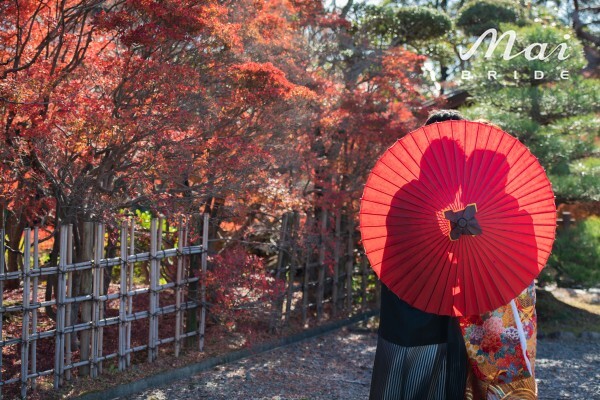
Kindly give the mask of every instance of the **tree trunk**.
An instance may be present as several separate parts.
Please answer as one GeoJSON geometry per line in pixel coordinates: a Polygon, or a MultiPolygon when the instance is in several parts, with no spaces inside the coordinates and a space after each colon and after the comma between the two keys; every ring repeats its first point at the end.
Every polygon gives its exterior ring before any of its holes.
{"type": "MultiPolygon", "coordinates": [[[[199,308],[191,308],[186,311],[185,328],[186,333],[192,332],[198,330],[198,316],[199,308]]],[[[191,230],[190,235],[192,237],[200,238],[202,230],[202,221],[201,214],[193,214],[190,225],[191,230]]],[[[188,274],[189,279],[198,275],[201,267],[201,255],[195,254],[190,256],[190,264],[188,274]]],[[[188,301],[195,301],[199,306],[199,286],[198,281],[188,283],[188,301]]],[[[186,338],[186,347],[193,348],[197,346],[197,340],[194,336],[186,338]]],[[[196,240],[189,245],[197,245],[201,243],[201,239],[196,240]]]]}
{"type": "MultiPolygon", "coordinates": [[[[25,228],[25,222],[23,218],[19,218],[15,213],[9,212],[6,221],[6,234],[8,237],[8,256],[6,260],[6,272],[14,272],[19,270],[19,262],[22,261],[22,254],[20,250],[21,239],[25,228]]],[[[5,281],[5,290],[17,289],[19,286],[19,280],[14,279],[12,280],[5,281]]]]}
{"type": "MultiPolygon", "coordinates": [[[[52,250],[49,257],[49,261],[47,265],[51,267],[54,266],[54,267],[58,265],[58,259],[60,248],[60,241],[58,235],[58,230],[59,229],[55,228],[54,235],[54,241],[52,250]]],[[[45,294],[45,301],[50,301],[52,298],[52,294],[57,292],[57,276],[58,275],[54,274],[49,275],[46,283],[45,294]]],[[[56,321],[56,313],[55,309],[50,306],[45,307],[45,311],[49,318],[56,321]]]]}
{"type": "MultiPolygon", "coordinates": [[[[75,262],[82,262],[92,260],[94,257],[93,249],[94,241],[94,226],[93,222],[83,222],[80,231],[80,248],[76,248],[75,257],[75,262]]],[[[74,286],[74,296],[80,296],[92,294],[92,285],[93,281],[92,270],[88,269],[74,273],[78,276],[74,279],[77,285],[74,286]]],[[[89,360],[90,356],[91,330],[83,330],[80,335],[80,360],[89,360]]],[[[80,307],[81,323],[92,321],[92,301],[86,301],[81,303],[80,307]]],[[[82,376],[86,376],[90,374],[90,365],[85,365],[80,367],[79,371],[82,376]]]]}

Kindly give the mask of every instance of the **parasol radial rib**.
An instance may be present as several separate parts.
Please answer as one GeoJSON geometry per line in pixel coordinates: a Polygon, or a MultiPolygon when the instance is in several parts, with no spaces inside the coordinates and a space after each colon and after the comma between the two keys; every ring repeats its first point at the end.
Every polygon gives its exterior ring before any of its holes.
{"type": "MultiPolygon", "coordinates": [[[[505,189],[498,185],[495,191],[482,195],[482,196],[479,200],[480,205],[483,207],[490,201],[490,196],[494,198],[505,193],[505,189]]],[[[513,181],[515,181],[519,178],[520,174],[518,172],[516,173],[512,172],[514,176],[513,181]]],[[[511,183],[510,179],[507,183],[507,186],[511,183]]],[[[526,151],[523,151],[522,154],[526,154],[526,151]]],[[[517,143],[516,141],[515,144],[517,143]]],[[[522,172],[524,171],[519,171],[522,172]]]]}
{"type": "Polygon", "coordinates": [[[450,243],[444,240],[440,240],[432,244],[432,251],[429,253],[424,255],[418,252],[413,252],[404,256],[400,254],[394,256],[404,261],[404,266],[395,270],[404,277],[406,283],[419,292],[421,288],[417,287],[416,282],[418,282],[420,277],[427,276],[429,269],[433,269],[432,261],[450,247],[450,243]],[[412,262],[411,267],[407,267],[408,262],[412,262]],[[423,264],[422,268],[419,267],[423,264]]]}
{"type": "MultiPolygon", "coordinates": [[[[510,283],[506,280],[507,274],[506,272],[501,273],[497,268],[498,263],[493,261],[497,255],[495,254],[489,255],[482,250],[480,242],[477,245],[478,251],[474,252],[474,259],[477,260],[477,264],[479,268],[487,273],[494,285],[485,286],[484,289],[490,296],[490,298],[493,298],[495,303],[506,304],[506,301],[502,292],[507,291],[510,287],[510,283]]],[[[506,266],[508,264],[502,264],[506,266]]]]}
{"type": "MultiPolygon", "coordinates": [[[[524,270],[523,266],[502,252],[491,252],[481,251],[482,257],[497,263],[494,265],[501,265],[505,267],[505,272],[500,275],[506,285],[507,292],[514,284],[514,280],[519,280],[524,287],[526,287],[532,282],[535,275],[537,275],[524,270]],[[509,275],[511,277],[510,282],[508,279],[509,275]]],[[[492,250],[494,247],[494,242],[489,241],[481,246],[485,248],[487,244],[492,250]]],[[[513,297],[506,295],[503,298],[505,305],[513,297]]],[[[534,262],[532,267],[537,268],[537,262],[534,262]]]]}
{"type": "MultiPolygon", "coordinates": [[[[424,187],[429,189],[430,193],[429,197],[434,199],[437,198],[441,190],[441,187],[437,181],[438,180],[432,180],[427,172],[422,171],[420,175],[417,177],[418,181],[422,182],[424,187]]],[[[420,165],[414,158],[413,154],[413,150],[419,150],[420,153],[423,154],[420,148],[416,142],[413,143],[416,149],[407,149],[408,142],[409,138],[414,139],[412,136],[407,136],[397,142],[404,150],[405,152],[416,165],[420,165]]],[[[392,153],[397,159],[399,159],[393,151],[392,153]]]]}
{"type": "MultiPolygon", "coordinates": [[[[474,150],[476,141],[479,135],[479,128],[482,126],[478,124],[474,126],[465,126],[465,130],[464,149],[465,154],[463,155],[464,163],[463,179],[462,180],[463,186],[469,187],[471,180],[472,171],[468,167],[468,163],[467,159],[466,154],[471,154],[474,150]],[[466,139],[467,135],[467,131],[470,131],[470,137],[476,138],[475,140],[467,141],[466,139]]],[[[468,196],[467,190],[463,188],[463,195],[468,199],[467,194],[468,196]]]]}
{"type": "Polygon", "coordinates": [[[527,233],[512,231],[509,229],[504,229],[500,227],[496,226],[496,227],[491,226],[487,228],[487,232],[494,234],[496,234],[496,237],[508,239],[527,247],[531,247],[537,249],[537,245],[529,243],[523,243],[523,241],[528,239],[538,237],[536,238],[547,239],[553,240],[553,236],[546,236],[538,233],[536,234],[532,233],[527,233]]]}
{"type": "MultiPolygon", "coordinates": [[[[443,296],[447,292],[447,288],[451,273],[454,251],[452,251],[455,246],[454,242],[450,242],[450,248],[447,252],[449,256],[444,263],[434,287],[433,290],[429,291],[429,298],[426,303],[426,308],[434,310],[439,314],[446,314],[449,312],[442,310],[443,296]],[[442,289],[437,289],[439,285],[442,289]]],[[[426,291],[422,291],[422,293],[427,293],[426,291]]]]}
{"type": "MultiPolygon", "coordinates": [[[[416,176],[414,180],[409,181],[405,178],[400,175],[398,171],[393,169],[385,160],[380,159],[380,163],[395,175],[406,182],[410,182],[417,181],[420,179],[416,176]]],[[[417,188],[421,193],[424,197],[429,198],[436,200],[437,198],[434,193],[435,192],[430,191],[427,193],[423,191],[422,192],[422,188],[427,188],[427,186],[422,186],[424,187],[419,187],[417,188]]],[[[371,172],[373,173],[377,176],[387,181],[390,181],[379,175],[375,170],[371,172]]],[[[397,185],[393,185],[399,188],[400,189],[397,185]]],[[[402,165],[404,165],[403,162],[402,165]]]]}
{"type": "MultiPolygon", "coordinates": [[[[457,280],[455,281],[455,285],[459,290],[459,295],[455,295],[453,298],[453,312],[456,310],[466,310],[467,301],[466,294],[468,290],[470,293],[474,293],[475,290],[472,284],[474,280],[467,280],[466,277],[467,265],[463,265],[457,270],[460,274],[460,279],[457,274],[457,280]]],[[[458,250],[460,254],[464,254],[466,258],[468,256],[465,248],[466,246],[466,240],[458,240],[458,250]]],[[[477,303],[476,296],[474,298],[475,303],[477,303]]],[[[466,264],[468,264],[468,258],[466,264]]]]}
{"type": "MultiPolygon", "coordinates": [[[[482,177],[482,181],[480,185],[476,185],[481,189],[472,196],[478,199],[478,203],[483,209],[487,203],[490,197],[493,195],[495,196],[504,194],[503,187],[499,185],[497,180],[493,179],[497,177],[495,174],[487,173],[482,177]]],[[[493,156],[491,161],[490,159],[490,169],[493,162],[493,156]]]]}
{"type": "MultiPolygon", "coordinates": [[[[372,171],[371,175],[367,182],[364,186],[383,193],[394,196],[402,187],[397,184],[392,182],[384,176],[378,174],[377,171],[372,171]]],[[[422,188],[414,188],[419,191],[419,196],[413,193],[417,198],[428,197],[427,193],[422,192],[422,188]]],[[[404,182],[408,183],[411,181],[406,181],[404,182]]]]}
{"type": "MultiPolygon", "coordinates": [[[[533,269],[529,269],[524,266],[527,265],[531,268],[538,268],[537,260],[533,260],[526,256],[514,254],[510,257],[496,244],[502,242],[497,239],[494,241],[483,238],[480,246],[484,251],[480,252],[489,257],[493,258],[498,262],[494,265],[500,264],[507,267],[502,275],[504,277],[508,274],[512,274],[515,279],[517,279],[526,286],[529,285],[537,273],[533,273],[533,269]],[[526,263],[517,262],[517,258],[526,263]]],[[[507,248],[505,243],[504,248],[507,248]]]]}
{"type": "MultiPolygon", "coordinates": [[[[528,192],[527,195],[526,200],[522,198],[518,201],[519,208],[528,210],[532,209],[541,208],[545,209],[556,208],[550,205],[554,202],[554,198],[548,194],[545,196],[531,196],[534,194],[543,190],[537,188],[532,192],[528,192]]],[[[512,206],[513,199],[506,196],[502,202],[498,202],[491,207],[489,206],[485,208],[481,211],[481,215],[496,214],[501,214],[512,209],[511,204],[512,206]],[[510,206],[506,208],[505,206],[510,206]]]]}
{"type": "MultiPolygon", "coordinates": [[[[389,208],[390,212],[394,212],[399,213],[397,215],[402,215],[402,213],[407,211],[428,216],[427,210],[420,207],[415,203],[408,200],[403,202],[400,204],[390,204],[383,195],[380,202],[370,198],[370,194],[366,194],[362,199],[365,205],[384,206],[389,208]]],[[[369,208],[365,207],[368,213],[369,208]]]]}
{"type": "MultiPolygon", "coordinates": [[[[542,191],[538,186],[537,188],[529,189],[527,190],[523,189],[523,194],[518,204],[522,208],[529,206],[533,204],[540,203],[546,200],[550,200],[550,196],[533,196],[537,193],[542,191]]],[[[488,208],[489,210],[494,212],[499,213],[506,211],[503,207],[507,205],[510,205],[513,200],[512,196],[508,195],[503,201],[499,201],[493,208],[488,208]]]]}
{"type": "MultiPolygon", "coordinates": [[[[435,157],[432,158],[436,163],[437,170],[440,173],[435,175],[436,177],[440,176],[439,180],[441,180],[444,192],[451,193],[452,189],[451,188],[452,177],[450,175],[450,170],[448,161],[446,156],[446,152],[442,151],[432,146],[431,145],[432,139],[426,134],[424,135],[427,140],[427,147],[433,149],[435,157]],[[445,163],[442,163],[442,158],[445,163]]],[[[435,125],[432,133],[437,131],[438,137],[432,140],[443,140],[439,132],[439,126],[435,125]]]]}
{"type": "MultiPolygon", "coordinates": [[[[511,286],[509,282],[507,282],[506,277],[507,273],[500,273],[497,268],[491,268],[499,265],[495,260],[497,254],[489,255],[483,251],[480,244],[478,243],[479,251],[475,252],[474,255],[475,259],[479,259],[478,265],[484,267],[483,270],[487,273],[494,285],[485,286],[485,290],[493,299],[494,303],[505,304],[508,302],[503,293],[509,292],[511,286]]],[[[507,266],[510,264],[502,264],[507,266]]]]}
{"type": "Polygon", "coordinates": [[[457,254],[457,248],[459,247],[457,243],[453,242],[453,250],[449,256],[449,270],[448,276],[445,283],[445,296],[439,296],[439,306],[440,311],[444,309],[444,314],[453,312],[452,311],[456,302],[455,299],[455,288],[457,280],[457,276],[459,267],[457,262],[455,262],[455,254],[457,254]],[[451,304],[444,301],[444,297],[450,297],[454,300],[451,304]]]}
{"type": "Polygon", "coordinates": [[[483,269],[478,266],[484,263],[477,260],[477,253],[471,246],[472,242],[467,240],[463,240],[465,248],[465,253],[469,261],[469,263],[465,265],[466,271],[468,277],[475,277],[472,283],[472,291],[465,293],[465,295],[470,297],[471,302],[467,302],[465,309],[461,310],[462,315],[474,314],[473,312],[474,306],[478,310],[483,308],[485,304],[496,304],[498,301],[490,295],[490,290],[484,286],[477,283],[483,282],[487,279],[491,279],[487,272],[485,279],[483,269]]]}
{"type": "Polygon", "coordinates": [[[486,193],[490,188],[488,185],[490,181],[486,178],[492,173],[491,167],[501,143],[501,141],[496,141],[491,132],[488,135],[488,141],[486,145],[487,148],[482,156],[481,163],[481,167],[477,169],[477,173],[476,178],[472,186],[474,190],[471,194],[478,203],[481,202],[482,193],[486,193]]]}
{"type": "MultiPolygon", "coordinates": [[[[537,208],[532,211],[530,207],[534,206],[538,202],[545,201],[549,199],[543,200],[538,200],[540,199],[523,204],[520,204],[519,210],[525,210],[533,218],[541,218],[544,222],[548,213],[552,212],[556,212],[555,207],[550,207],[546,206],[537,208]]],[[[499,217],[501,218],[503,214],[513,211],[514,207],[509,203],[504,203],[506,204],[502,204],[502,208],[485,213],[485,209],[483,213],[482,218],[495,218],[499,217]]],[[[551,223],[547,222],[549,224],[551,223]]]]}
{"type": "Polygon", "coordinates": [[[438,275],[433,272],[438,270],[431,261],[436,258],[441,256],[447,253],[452,245],[450,242],[444,241],[437,243],[436,247],[432,247],[432,251],[418,263],[414,265],[417,267],[422,263],[426,265],[419,271],[415,267],[407,272],[405,282],[411,285],[406,289],[407,293],[407,300],[418,302],[420,298],[427,294],[428,290],[423,290],[426,286],[435,285],[439,282],[438,275]],[[434,282],[430,281],[430,277],[435,277],[434,282]],[[421,272],[415,277],[414,276],[416,272],[421,272]]]}
{"type": "MultiPolygon", "coordinates": [[[[489,127],[486,126],[486,131],[480,134],[480,132],[478,129],[475,144],[472,154],[466,153],[466,156],[469,156],[473,158],[472,164],[477,164],[481,166],[483,163],[483,155],[475,152],[479,149],[487,147],[489,140],[489,127]]],[[[469,200],[474,198],[473,191],[476,187],[475,186],[479,179],[482,168],[481,167],[476,169],[473,175],[473,169],[466,168],[470,171],[469,180],[467,183],[466,188],[465,198],[469,200]]]]}
{"type": "MultiPolygon", "coordinates": [[[[420,259],[424,259],[430,255],[423,256],[419,256],[421,253],[417,247],[410,244],[411,243],[404,244],[404,242],[394,243],[385,247],[388,251],[389,256],[386,257],[382,256],[380,261],[372,264],[373,269],[385,261],[400,260],[404,260],[404,261],[412,259],[412,261],[416,263],[420,259]],[[406,249],[406,252],[402,252],[403,249],[406,249]]],[[[436,245],[437,243],[444,244],[448,241],[443,237],[440,236],[437,241],[432,243],[432,246],[436,245]]],[[[400,266],[394,270],[402,270],[407,268],[400,266]]],[[[379,250],[375,250],[372,252],[377,252],[385,250],[383,248],[379,250]]]]}
{"type": "MultiPolygon", "coordinates": [[[[388,204],[392,206],[393,201],[389,201],[396,198],[396,192],[393,196],[379,189],[374,188],[370,186],[365,186],[371,189],[371,190],[363,195],[362,199],[375,202],[381,204],[388,204]],[[372,199],[373,191],[381,194],[372,199]],[[388,201],[382,201],[387,199],[388,201]]],[[[404,192],[411,196],[411,199],[404,199],[403,203],[406,202],[416,206],[420,209],[426,209],[428,208],[432,210],[436,209],[434,205],[425,204],[424,206],[422,203],[423,197],[420,197],[410,192],[410,190],[405,190],[404,192]],[[421,204],[418,204],[420,200],[421,204]]],[[[404,209],[401,205],[394,204],[395,208],[404,209]]]]}
{"type": "MultiPolygon", "coordinates": [[[[409,167],[405,161],[410,161],[415,167],[418,172],[420,170],[419,163],[415,160],[410,151],[406,149],[405,144],[406,146],[407,137],[398,140],[389,150],[389,154],[398,162],[411,173],[412,177],[417,180],[419,179],[419,175],[417,174],[411,169],[409,167]],[[396,152],[400,150],[398,149],[402,147],[402,151],[406,152],[409,157],[401,157],[397,156],[396,152]]],[[[434,193],[430,188],[430,194],[434,193]]],[[[381,157],[382,159],[385,157],[381,157]]]]}
{"type": "MultiPolygon", "coordinates": [[[[422,234],[427,234],[436,235],[439,231],[439,227],[430,223],[426,225],[421,224],[418,226],[410,230],[412,235],[408,236],[405,228],[403,230],[396,228],[401,225],[395,225],[393,230],[390,226],[378,226],[368,230],[363,237],[363,241],[386,238],[391,239],[399,238],[397,240],[406,242],[409,240],[413,241],[417,243],[423,239],[419,236],[422,234]]],[[[441,237],[446,237],[446,235],[438,235],[441,237]]]]}
{"type": "Polygon", "coordinates": [[[413,212],[427,216],[427,213],[423,210],[419,208],[414,205],[412,205],[408,202],[404,202],[403,205],[391,205],[384,201],[380,202],[368,199],[366,195],[363,198],[362,204],[365,205],[365,209],[367,212],[371,211],[369,207],[376,206],[374,207],[382,206],[390,209],[391,210],[404,211],[408,211],[413,212]]]}
{"type": "MultiPolygon", "coordinates": [[[[385,252],[384,249],[372,252],[372,268],[378,272],[386,272],[383,270],[398,271],[398,273],[406,272],[401,263],[402,262],[412,261],[413,263],[417,264],[419,260],[425,257],[417,251],[405,254],[400,251],[397,251],[393,253],[385,252]],[[399,267],[391,269],[388,267],[391,263],[396,263],[399,267]]],[[[398,250],[398,248],[390,245],[390,250],[398,250]]],[[[393,271],[391,275],[396,274],[393,271]]]]}

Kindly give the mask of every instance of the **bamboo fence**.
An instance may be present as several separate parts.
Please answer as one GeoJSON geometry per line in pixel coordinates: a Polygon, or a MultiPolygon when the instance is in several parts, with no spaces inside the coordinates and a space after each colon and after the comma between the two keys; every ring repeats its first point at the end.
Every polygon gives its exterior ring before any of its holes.
{"type": "MultiPolygon", "coordinates": [[[[197,351],[204,351],[208,312],[206,276],[209,265],[209,239],[209,214],[203,214],[196,230],[201,235],[198,244],[190,245],[191,225],[194,218],[178,218],[173,248],[166,248],[165,221],[161,218],[152,219],[149,230],[143,231],[127,220],[118,229],[118,257],[105,258],[107,236],[104,223],[94,223],[93,259],[81,262],[73,262],[73,226],[63,225],[59,230],[60,251],[57,266],[40,266],[39,228],[26,229],[23,238],[23,267],[21,271],[5,272],[5,241],[0,241],[0,351],[0,399],[7,385],[20,385],[20,396],[26,398],[29,390],[36,388],[38,379],[45,376],[52,377],[55,389],[74,378],[73,371],[88,368],[91,378],[101,375],[106,361],[112,360],[121,372],[133,365],[132,354],[146,351],[147,362],[155,362],[159,355],[159,347],[172,343],[174,356],[180,356],[185,344],[195,337],[197,351]],[[54,340],[53,368],[39,370],[38,345],[41,340],[54,340]],[[2,374],[8,365],[2,366],[4,350],[11,347],[20,348],[20,373],[13,372],[5,378],[2,374]],[[20,303],[4,304],[4,285],[9,280],[22,281],[23,295],[20,303]],[[21,337],[2,337],[4,316],[22,316],[21,337]],[[54,298],[42,301],[38,297],[38,283],[56,276],[57,285],[54,298]],[[146,343],[134,347],[132,340],[132,327],[135,321],[147,321],[148,333],[146,343]],[[137,263],[148,265],[149,287],[134,287],[134,267],[137,263]],[[174,337],[159,337],[160,317],[174,313],[174,337]],[[116,351],[108,354],[105,350],[105,328],[117,325],[118,330],[116,351]],[[38,324],[41,313],[50,308],[57,310],[53,329],[41,330],[38,324]],[[89,293],[76,295],[77,275],[91,274],[92,287],[89,293]],[[118,266],[118,271],[117,293],[105,293],[105,275],[118,266]],[[83,332],[89,333],[89,357],[84,357],[72,347],[83,332]],[[77,321],[79,307],[86,303],[91,305],[91,321],[77,321]],[[133,301],[136,296],[148,296],[148,309],[135,311],[133,301]],[[175,267],[174,276],[166,283],[161,271],[166,263],[175,267]],[[162,304],[160,293],[173,291],[173,304],[162,304]],[[149,247],[148,252],[136,252],[136,244],[143,238],[149,247]],[[108,303],[118,306],[118,315],[107,316],[108,303]],[[192,320],[195,326],[189,327],[191,310],[198,316],[192,320]],[[196,258],[199,264],[191,266],[196,258]]],[[[334,317],[343,318],[368,307],[367,297],[374,298],[378,296],[374,285],[375,279],[364,256],[355,249],[357,233],[351,218],[325,211],[320,215],[317,231],[303,236],[302,232],[312,221],[296,212],[283,214],[274,264],[271,269],[275,279],[285,284],[269,306],[271,332],[277,332],[294,320],[306,327],[334,317]]],[[[0,230],[1,237],[5,236],[4,230],[0,230]]]]}

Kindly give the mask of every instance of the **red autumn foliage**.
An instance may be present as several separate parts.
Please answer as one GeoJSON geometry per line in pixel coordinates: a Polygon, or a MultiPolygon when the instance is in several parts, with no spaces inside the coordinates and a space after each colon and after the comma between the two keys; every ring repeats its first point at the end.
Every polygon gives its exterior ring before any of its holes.
{"type": "MultiPolygon", "coordinates": [[[[419,78],[423,58],[401,48],[386,48],[352,36],[353,22],[339,12],[328,11],[323,2],[310,0],[128,0],[116,2],[101,0],[69,0],[62,2],[26,0],[0,3],[0,57],[0,206],[7,211],[8,243],[18,249],[24,227],[42,223],[51,231],[60,223],[75,224],[75,259],[79,259],[82,240],[79,223],[100,218],[114,228],[131,210],[142,209],[171,216],[205,209],[217,199],[224,199],[219,218],[229,221],[234,238],[258,240],[268,244],[278,235],[277,224],[282,213],[293,209],[305,211],[312,219],[303,222],[307,252],[318,253],[310,235],[321,232],[314,222],[323,207],[353,213],[366,175],[377,156],[396,139],[415,127],[426,111],[420,107],[419,78]]],[[[263,260],[249,254],[248,248],[232,246],[213,259],[208,279],[214,316],[251,329],[253,305],[267,303],[280,293],[280,285],[267,271],[263,260]]],[[[20,256],[10,253],[7,269],[18,270],[20,256]]],[[[143,321],[135,332],[145,332],[133,342],[142,345],[147,329],[143,321]]],[[[332,252],[327,249],[324,262],[331,266],[332,252]]],[[[173,266],[165,268],[165,275],[173,277],[173,266]]],[[[334,213],[329,216],[329,227],[335,226],[334,213]]],[[[215,226],[226,226],[213,214],[215,226]]],[[[114,229],[110,241],[117,243],[114,229]]],[[[108,328],[107,337],[115,334],[108,328]]]]}

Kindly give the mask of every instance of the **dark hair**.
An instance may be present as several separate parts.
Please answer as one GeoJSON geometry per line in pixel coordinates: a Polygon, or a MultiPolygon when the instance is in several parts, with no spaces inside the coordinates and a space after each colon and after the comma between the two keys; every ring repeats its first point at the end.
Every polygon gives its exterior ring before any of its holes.
{"type": "Polygon", "coordinates": [[[425,121],[425,125],[429,125],[433,123],[446,121],[451,120],[465,120],[465,119],[460,112],[456,110],[446,109],[436,110],[431,111],[426,122],[425,121]]]}

